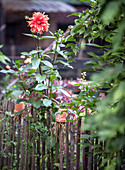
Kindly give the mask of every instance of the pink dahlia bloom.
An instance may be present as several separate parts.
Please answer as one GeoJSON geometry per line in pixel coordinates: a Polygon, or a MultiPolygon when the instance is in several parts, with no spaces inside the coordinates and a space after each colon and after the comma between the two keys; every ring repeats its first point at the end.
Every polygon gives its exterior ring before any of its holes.
{"type": "Polygon", "coordinates": [[[48,19],[49,21],[48,15],[43,15],[46,13],[43,13],[43,14],[39,12],[36,12],[32,15],[34,16],[28,19],[31,21],[27,21],[28,23],[31,28],[31,32],[36,33],[38,33],[42,34],[43,32],[44,31],[48,31],[49,26],[48,19]]]}

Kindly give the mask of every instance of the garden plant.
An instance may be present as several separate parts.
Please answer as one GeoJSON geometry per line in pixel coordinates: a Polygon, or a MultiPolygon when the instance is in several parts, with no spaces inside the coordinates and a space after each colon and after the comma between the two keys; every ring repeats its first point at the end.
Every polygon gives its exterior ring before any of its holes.
{"type": "MultiPolygon", "coordinates": [[[[27,105],[29,113],[24,119],[30,120],[30,132],[40,148],[39,143],[42,139],[42,152],[43,154],[41,159],[39,152],[37,152],[37,160],[40,166],[39,168],[58,169],[60,165],[56,161],[55,165],[49,156],[55,155],[55,160],[58,148],[55,147],[56,140],[53,134],[53,130],[55,127],[55,119],[59,109],[64,109],[68,116],[67,121],[71,123],[68,130],[70,131],[77,130],[78,137],[75,142],[75,136],[71,136],[72,141],[77,143],[77,147],[73,148],[72,142],[68,145],[67,149],[76,149],[77,151],[84,150],[87,156],[87,160],[89,163],[89,157],[93,156],[93,160],[89,165],[84,162],[84,166],[81,162],[83,155],[77,155],[70,161],[73,161],[70,167],[78,169],[104,169],[108,170],[121,169],[125,169],[125,94],[124,90],[125,84],[125,1],[123,0],[115,1],[117,0],[83,0],[90,3],[91,8],[82,12],[70,14],[77,16],[74,26],[69,26],[68,31],[65,33],[60,29],[54,33],[50,32],[50,36],[42,36],[43,32],[49,30],[48,16],[43,13],[37,12],[31,17],[25,16],[32,34],[25,34],[29,38],[33,39],[36,47],[31,52],[22,52],[20,60],[14,62],[14,69],[4,70],[0,72],[14,74],[18,79],[17,85],[12,87],[11,94],[17,98],[16,104],[23,102],[27,105]],[[89,69],[83,70],[83,77],[81,81],[76,83],[76,85],[79,89],[79,94],[75,95],[72,95],[60,85],[61,77],[58,70],[57,64],[61,63],[65,66],[71,68],[70,62],[74,61],[74,56],[77,56],[79,49],[83,47],[83,43],[87,38],[87,42],[84,45],[96,48],[97,53],[91,52],[87,53],[92,57],[90,61],[85,64],[92,67],[89,69]],[[49,50],[42,50],[40,46],[40,41],[44,41],[44,39],[53,39],[54,43],[50,46],[49,50]],[[95,72],[90,78],[92,83],[84,85],[85,77],[85,70],[87,75],[87,70],[95,72]],[[57,58],[60,56],[66,60],[66,62],[57,58]],[[102,51],[102,55],[98,55],[98,51],[102,51]],[[44,163],[47,158],[47,164],[44,163]],[[64,94],[65,98],[61,98],[64,94]],[[35,120],[33,113],[35,113],[35,120]],[[71,125],[74,123],[75,127],[71,125]]],[[[27,107],[22,110],[14,113],[11,117],[16,118],[20,117],[23,111],[27,110],[27,107]]],[[[63,132],[67,126],[60,125],[61,133],[59,134],[63,140],[63,132]]],[[[60,162],[63,166],[63,169],[67,168],[65,162],[68,155],[64,155],[63,159],[64,163],[60,162]]],[[[65,146],[60,142],[60,154],[62,154],[65,146]]],[[[36,144],[31,142],[30,140],[27,147],[30,153],[30,147],[36,144]]],[[[17,163],[15,160],[15,167],[17,163]]]]}

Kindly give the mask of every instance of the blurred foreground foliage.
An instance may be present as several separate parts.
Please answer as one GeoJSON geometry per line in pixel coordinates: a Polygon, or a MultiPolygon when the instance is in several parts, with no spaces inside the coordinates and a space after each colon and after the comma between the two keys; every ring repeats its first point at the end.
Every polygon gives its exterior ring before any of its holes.
{"type": "Polygon", "coordinates": [[[91,4],[91,9],[86,10],[81,13],[77,13],[71,14],[79,17],[75,21],[75,25],[70,33],[74,36],[83,36],[83,39],[88,38],[88,42],[86,45],[92,46],[99,50],[103,51],[103,55],[98,55],[92,52],[89,52],[89,55],[93,58],[88,62],[86,64],[91,66],[93,71],[96,71],[91,78],[92,81],[97,83],[102,88],[106,87],[106,97],[99,101],[97,101],[93,108],[93,113],[96,112],[96,114],[86,116],[86,123],[83,130],[91,131],[93,139],[99,138],[97,139],[105,143],[105,148],[101,148],[101,152],[97,145],[93,152],[100,151],[95,155],[98,155],[99,160],[103,160],[101,166],[98,160],[98,166],[102,169],[124,169],[125,153],[125,89],[124,91],[125,85],[125,0],[118,0],[120,1],[112,0],[83,0],[91,4]],[[100,43],[96,43],[98,39],[100,43]]]}

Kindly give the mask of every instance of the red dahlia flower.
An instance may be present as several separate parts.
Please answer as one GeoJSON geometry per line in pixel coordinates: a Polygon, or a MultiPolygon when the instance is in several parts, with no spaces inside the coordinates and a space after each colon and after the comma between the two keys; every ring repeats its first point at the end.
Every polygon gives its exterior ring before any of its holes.
{"type": "Polygon", "coordinates": [[[48,31],[48,27],[49,27],[48,21],[49,19],[47,15],[43,15],[46,13],[43,13],[43,14],[39,12],[36,12],[32,15],[34,16],[28,19],[31,20],[26,22],[28,22],[30,27],[31,27],[31,31],[34,33],[38,33],[42,34],[44,30],[45,31],[48,31]]]}

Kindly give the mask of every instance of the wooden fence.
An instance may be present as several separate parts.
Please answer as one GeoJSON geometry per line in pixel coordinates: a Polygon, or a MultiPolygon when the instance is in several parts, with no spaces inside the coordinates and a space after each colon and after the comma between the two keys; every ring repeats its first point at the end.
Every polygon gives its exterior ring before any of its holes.
{"type": "MultiPolygon", "coordinates": [[[[42,127],[42,117],[38,122],[36,111],[32,108],[29,113],[27,104],[25,114],[13,117],[11,116],[14,112],[15,104],[15,100],[10,99],[5,103],[1,106],[0,117],[0,169],[5,168],[9,170],[46,170],[44,169],[53,170],[59,170],[57,169],[64,170],[62,169],[71,170],[97,170],[96,156],[93,156],[93,151],[88,147],[84,147],[84,144],[80,145],[80,141],[84,143],[84,140],[80,138],[82,136],[80,128],[81,126],[81,118],[78,119],[77,130],[75,126],[74,121],[66,121],[66,123],[62,123],[56,122],[49,133],[47,127],[45,128],[42,127]]],[[[98,141],[91,141],[96,143],[98,141]]]]}

